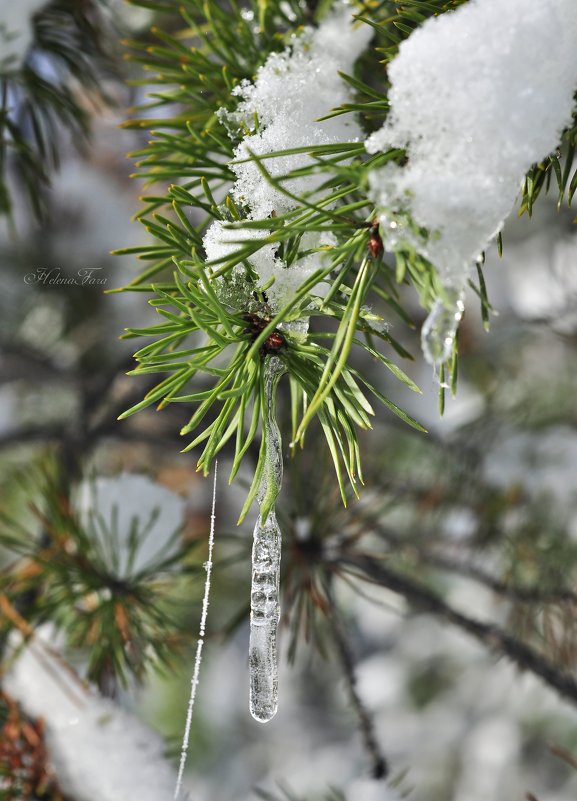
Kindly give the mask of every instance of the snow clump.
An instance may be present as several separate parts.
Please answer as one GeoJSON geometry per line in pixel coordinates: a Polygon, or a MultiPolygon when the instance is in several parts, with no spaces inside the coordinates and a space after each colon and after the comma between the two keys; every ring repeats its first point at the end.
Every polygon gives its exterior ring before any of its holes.
{"type": "Polygon", "coordinates": [[[403,168],[391,164],[370,175],[372,196],[381,212],[382,236],[391,251],[404,243],[414,247],[437,267],[450,298],[444,303],[451,308],[448,323],[438,308],[423,332],[438,339],[437,352],[429,353],[430,361],[445,361],[452,345],[450,326],[456,330],[462,311],[462,293],[472,264],[500,230],[514,207],[526,172],[555,149],[572,115],[577,84],[577,3],[573,0],[544,0],[536,4],[520,0],[472,0],[454,11],[430,18],[401,44],[399,53],[389,66],[391,112],[383,127],[369,138],[365,146],[370,154],[398,147],[407,148],[408,163],[403,168]],[[430,235],[424,237],[401,222],[405,213],[430,235]]]}
{"type": "Polygon", "coordinates": [[[176,778],[175,772],[164,756],[165,745],[161,739],[130,713],[122,709],[114,702],[86,689],[72,679],[69,671],[59,659],[38,640],[49,642],[54,638],[49,626],[29,643],[15,662],[5,681],[6,690],[20,703],[29,716],[44,719],[48,754],[65,795],[81,801],[172,801],[176,778]]]}
{"type": "Polygon", "coordinates": [[[77,489],[74,498],[74,505],[81,523],[89,535],[93,546],[107,569],[120,579],[130,578],[163,562],[177,552],[180,532],[184,523],[185,507],[184,499],[143,475],[123,473],[114,477],[100,477],[82,482],[77,489]]]}
{"type": "MultiPolygon", "coordinates": [[[[252,153],[261,157],[279,150],[358,141],[364,134],[353,115],[348,114],[318,121],[332,109],[352,100],[352,92],[337,72],[351,73],[355,62],[366,48],[372,35],[370,25],[353,25],[352,9],[344,4],[330,14],[317,29],[308,28],[292,37],[291,43],[283,52],[271,54],[257,73],[254,83],[244,81],[232,91],[241,100],[235,111],[220,110],[219,117],[233,137],[244,131],[245,136],[235,149],[233,162],[229,165],[237,179],[232,189],[232,197],[248,211],[248,220],[261,220],[286,213],[298,207],[298,201],[282,193],[268,182],[253,161],[244,161],[252,153]]],[[[336,244],[333,235],[312,233],[303,235],[299,250],[308,254],[288,267],[276,254],[276,244],[266,245],[248,260],[258,276],[257,286],[261,288],[275,281],[266,291],[272,310],[278,310],[291,300],[302,283],[311,275],[326,264],[326,251],[336,244]]],[[[233,254],[246,240],[267,238],[271,232],[265,229],[226,230],[222,222],[216,221],[206,232],[204,243],[208,261],[217,261],[233,254]]],[[[267,159],[262,163],[274,179],[315,162],[306,153],[267,159]]],[[[284,181],[283,186],[294,195],[316,192],[326,179],[326,174],[320,172],[284,181]]]]}

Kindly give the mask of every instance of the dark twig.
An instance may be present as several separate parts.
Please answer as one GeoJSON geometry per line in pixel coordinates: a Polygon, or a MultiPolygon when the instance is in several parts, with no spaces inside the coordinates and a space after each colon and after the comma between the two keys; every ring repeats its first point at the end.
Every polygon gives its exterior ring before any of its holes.
{"type": "Polygon", "coordinates": [[[577,593],[567,588],[544,588],[517,585],[497,579],[486,571],[469,562],[462,560],[454,559],[443,554],[428,550],[427,541],[434,541],[433,537],[427,534],[420,534],[408,539],[394,532],[375,521],[372,521],[373,531],[396,548],[413,546],[420,562],[436,569],[453,573],[470,578],[483,585],[497,594],[515,601],[523,603],[543,603],[566,602],[577,603],[577,593]]]}
{"type": "Polygon", "coordinates": [[[0,436],[0,450],[24,444],[37,442],[46,443],[56,441],[61,441],[66,432],[66,427],[61,424],[45,424],[47,425],[32,426],[11,431],[6,432],[0,436]]]}
{"type": "Polygon", "coordinates": [[[376,736],[373,719],[361,700],[357,690],[357,683],[353,656],[344,630],[344,626],[336,603],[330,582],[326,583],[325,589],[329,607],[329,611],[326,617],[335,646],[336,651],[348,689],[352,705],[358,718],[360,730],[364,745],[372,764],[372,776],[376,779],[385,779],[389,773],[389,767],[387,761],[382,752],[376,736]]]}
{"type": "Polygon", "coordinates": [[[451,559],[442,555],[430,554],[425,552],[422,556],[422,561],[433,567],[470,578],[483,585],[497,594],[515,601],[525,603],[543,603],[566,602],[577,603],[577,594],[568,588],[552,589],[542,589],[537,587],[521,586],[502,581],[494,577],[482,569],[472,564],[463,561],[451,559]]]}
{"type": "Polygon", "coordinates": [[[339,568],[348,567],[364,574],[381,585],[402,596],[412,604],[423,611],[434,615],[470,634],[491,650],[506,656],[521,669],[530,671],[565,698],[577,706],[577,683],[571,675],[563,672],[533,649],[516,639],[494,624],[487,624],[469,617],[456,610],[424,585],[405,575],[400,574],[383,563],[362,555],[356,556],[347,555],[339,561],[339,568]]]}

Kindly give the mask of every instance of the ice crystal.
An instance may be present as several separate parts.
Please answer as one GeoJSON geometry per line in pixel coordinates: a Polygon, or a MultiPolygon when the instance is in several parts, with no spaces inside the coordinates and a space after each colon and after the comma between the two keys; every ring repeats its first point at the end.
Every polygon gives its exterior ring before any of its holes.
{"type": "Polygon", "coordinates": [[[192,717],[196,699],[196,695],[199,679],[206,628],[213,562],[213,555],[216,515],[216,492],[218,468],[218,462],[215,461],[212,502],[208,548],[208,559],[204,564],[206,574],[202,609],[195,658],[193,673],[191,681],[191,689],[190,693],[180,758],[179,767],[174,796],[175,801],[179,801],[182,797],[182,784],[188,753],[192,717]]]}

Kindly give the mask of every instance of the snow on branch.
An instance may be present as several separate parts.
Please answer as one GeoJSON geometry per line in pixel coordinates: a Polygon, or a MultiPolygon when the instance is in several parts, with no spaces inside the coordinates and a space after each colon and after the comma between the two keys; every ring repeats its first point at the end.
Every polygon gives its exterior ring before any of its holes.
{"type": "MultiPolygon", "coordinates": [[[[352,114],[340,115],[327,120],[318,120],[333,109],[352,100],[352,92],[338,72],[350,73],[356,60],[365,49],[372,35],[372,29],[367,25],[353,24],[352,8],[342,4],[316,29],[308,28],[294,36],[284,52],[271,54],[257,73],[254,83],[244,81],[232,91],[241,100],[235,111],[220,110],[219,117],[233,137],[244,136],[236,148],[231,168],[237,179],[232,189],[232,197],[247,210],[249,220],[262,220],[297,208],[298,202],[281,192],[265,179],[257,164],[250,160],[252,153],[259,157],[282,150],[355,141],[362,137],[362,130],[352,114]]],[[[288,301],[302,282],[322,265],[322,253],[311,253],[289,267],[276,256],[275,246],[266,246],[249,259],[258,276],[258,286],[266,286],[273,278],[275,283],[267,292],[273,308],[278,308],[288,301]]],[[[215,260],[228,256],[240,247],[231,243],[252,238],[264,238],[271,233],[267,230],[250,231],[226,230],[218,220],[207,231],[204,244],[208,260],[215,260]]],[[[315,164],[309,155],[305,153],[266,159],[264,164],[272,179],[279,179],[291,172],[315,164]]],[[[284,187],[295,195],[315,192],[327,178],[325,174],[312,172],[283,182],[284,187]]],[[[304,235],[301,245],[302,251],[335,244],[331,235],[304,235]]]]}
{"type": "Polygon", "coordinates": [[[173,769],[164,757],[164,742],[130,713],[120,708],[114,702],[86,689],[72,677],[69,669],[42,645],[41,639],[49,642],[53,632],[46,628],[28,644],[16,661],[5,682],[6,689],[22,706],[30,717],[45,719],[47,748],[63,791],[78,801],[171,801],[176,778],[173,769]]]}
{"type": "MultiPolygon", "coordinates": [[[[562,131],[571,121],[577,82],[577,4],[574,0],[545,0],[529,3],[525,0],[473,0],[453,11],[429,19],[401,44],[398,56],[389,64],[391,114],[383,127],[367,140],[367,151],[374,153],[398,146],[407,148],[408,163],[403,168],[391,164],[370,175],[372,195],[382,214],[382,233],[390,250],[404,243],[411,245],[436,266],[452,300],[455,328],[462,310],[460,294],[472,265],[500,229],[514,207],[524,177],[531,166],[551,153],[560,142],[562,131]],[[418,227],[426,229],[427,235],[402,222],[407,213],[418,227]]],[[[453,340],[444,343],[441,362],[447,357],[453,340]]]]}

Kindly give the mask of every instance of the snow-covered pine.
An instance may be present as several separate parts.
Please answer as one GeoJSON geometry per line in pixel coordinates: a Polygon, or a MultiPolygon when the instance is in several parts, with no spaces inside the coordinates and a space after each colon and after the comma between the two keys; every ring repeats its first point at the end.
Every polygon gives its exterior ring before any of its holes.
{"type": "Polygon", "coordinates": [[[184,524],[185,500],[181,497],[142,474],[122,473],[113,477],[97,477],[82,481],[74,491],[73,504],[82,525],[89,537],[96,558],[105,566],[106,570],[121,579],[130,578],[169,560],[178,550],[181,530],[184,524]]]}
{"type": "Polygon", "coordinates": [[[463,310],[463,293],[472,265],[502,227],[514,207],[524,178],[531,166],[554,151],[574,109],[574,95],[577,85],[577,3],[573,0],[542,0],[530,4],[523,0],[471,0],[454,11],[430,18],[404,41],[388,69],[390,114],[384,126],[367,140],[366,148],[371,153],[405,146],[409,161],[403,168],[391,164],[370,175],[371,194],[379,210],[384,245],[393,251],[402,244],[409,244],[435,265],[446,290],[446,298],[437,300],[423,329],[423,352],[428,361],[438,366],[448,359],[463,310]],[[415,224],[429,232],[423,236],[405,222],[407,213],[415,224]]]}
{"type": "Polygon", "coordinates": [[[281,489],[283,470],[281,438],[274,411],[274,400],[277,382],[284,371],[284,366],[278,357],[267,357],[265,368],[265,388],[266,408],[263,435],[265,439],[265,464],[257,496],[261,509],[256,522],[253,535],[249,658],[250,686],[250,712],[258,722],[267,722],[276,714],[278,703],[278,669],[277,630],[280,617],[279,591],[282,538],[273,503],[281,489]],[[263,505],[270,506],[271,501],[273,505],[264,521],[262,514],[263,505]]]}
{"type": "MultiPolygon", "coordinates": [[[[360,140],[364,133],[353,115],[344,115],[325,120],[318,119],[334,108],[353,100],[352,92],[338,72],[349,73],[371,39],[372,29],[353,20],[353,9],[345,3],[338,3],[317,29],[307,28],[293,37],[284,52],[271,54],[257,73],[254,83],[242,82],[233,92],[241,100],[234,112],[221,109],[218,116],[234,140],[244,133],[230,166],[237,178],[230,192],[250,221],[260,221],[297,209],[298,201],[286,195],[264,179],[251,154],[261,157],[282,150],[360,140]]],[[[273,504],[271,509],[267,499],[278,496],[282,480],[282,458],[280,434],[274,415],[274,392],[284,366],[277,357],[267,357],[265,368],[265,395],[267,403],[263,425],[266,451],[265,467],[257,495],[260,507],[269,509],[265,519],[260,513],[255,524],[252,555],[251,624],[249,655],[250,685],[250,711],[255,719],[265,723],[277,712],[278,696],[277,631],[280,613],[279,584],[281,536],[273,504]]],[[[300,285],[324,264],[324,250],[337,243],[332,234],[311,232],[302,236],[300,248],[305,255],[289,266],[277,254],[277,245],[264,245],[248,259],[257,277],[256,287],[247,282],[244,267],[240,265],[218,285],[224,299],[233,299],[240,285],[241,304],[251,300],[254,288],[265,289],[270,310],[275,313],[292,300],[300,285]]],[[[230,256],[244,244],[267,237],[271,230],[241,228],[227,229],[222,221],[215,221],[206,232],[203,242],[208,262],[216,262],[230,256]]],[[[275,180],[313,163],[306,153],[266,159],[266,169],[275,180]]],[[[283,185],[294,195],[313,195],[326,179],[323,173],[313,173],[285,180],[283,185]]],[[[296,334],[306,331],[307,321],[287,324],[296,334]]],[[[319,296],[326,292],[327,285],[318,285],[315,291],[319,296]]]]}
{"type": "MultiPolygon", "coordinates": [[[[4,682],[5,690],[19,702],[29,716],[44,719],[48,753],[63,792],[76,801],[166,801],[172,797],[176,777],[172,767],[164,756],[165,745],[161,739],[134,716],[115,703],[86,688],[78,681],[73,679],[69,670],[47,645],[54,642],[54,631],[48,626],[31,639],[15,661],[4,682]]],[[[13,642],[15,654],[21,642],[13,642]]]]}
{"type": "MultiPolygon", "coordinates": [[[[298,202],[284,194],[264,179],[256,163],[250,160],[251,153],[259,157],[281,150],[324,144],[357,141],[364,135],[353,115],[347,114],[319,121],[330,110],[353,100],[352,91],[337,72],[350,73],[356,60],[366,48],[372,35],[370,26],[353,22],[353,8],[340,2],[318,28],[307,28],[294,36],[284,52],[271,54],[257,73],[254,83],[244,81],[232,92],[241,99],[235,111],[220,110],[219,117],[234,139],[242,131],[248,132],[236,148],[233,162],[229,165],[237,178],[230,194],[245,209],[249,220],[265,220],[273,214],[281,215],[297,207],[298,202]]],[[[337,243],[330,233],[320,234],[312,232],[304,235],[301,244],[301,252],[321,248],[288,266],[276,254],[276,245],[265,246],[249,259],[258,277],[258,287],[267,286],[267,295],[272,310],[277,311],[290,301],[301,284],[324,264],[323,250],[337,243]]],[[[226,230],[222,222],[216,220],[206,232],[204,246],[209,262],[231,255],[245,240],[265,238],[271,232],[265,229],[226,230]]],[[[274,179],[313,163],[306,153],[266,159],[265,167],[274,179]]],[[[315,192],[327,178],[322,172],[284,181],[285,188],[296,195],[315,192]]],[[[234,269],[244,275],[244,268],[240,266],[234,269]]]]}

